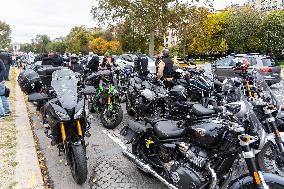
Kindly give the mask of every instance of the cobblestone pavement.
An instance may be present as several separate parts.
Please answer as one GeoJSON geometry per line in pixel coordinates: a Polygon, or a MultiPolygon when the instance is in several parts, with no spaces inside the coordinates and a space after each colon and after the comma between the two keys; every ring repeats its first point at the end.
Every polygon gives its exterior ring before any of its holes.
{"type": "MultiPolygon", "coordinates": [[[[50,140],[44,134],[43,126],[41,123],[40,115],[35,111],[35,107],[30,104],[33,113],[32,118],[34,122],[35,132],[39,139],[40,145],[44,154],[50,178],[51,178],[54,188],[59,189],[71,188],[74,189],[97,188],[108,188],[112,189],[127,188],[140,189],[144,188],[155,189],[162,189],[167,187],[155,179],[150,178],[142,174],[127,158],[122,155],[122,148],[110,138],[107,136],[110,135],[121,140],[119,133],[121,129],[126,123],[128,119],[130,119],[126,113],[124,113],[124,118],[122,123],[114,130],[108,130],[103,127],[99,120],[98,116],[94,114],[93,116],[91,132],[92,136],[90,138],[86,138],[86,142],[90,145],[87,148],[87,156],[89,157],[88,164],[89,172],[88,181],[83,186],[79,186],[73,181],[69,167],[64,165],[65,161],[63,156],[58,156],[58,148],[50,146],[50,140]]],[[[276,85],[272,86],[272,90],[279,96],[283,96],[284,88],[283,81],[276,85]]],[[[241,162],[239,168],[239,173],[245,169],[245,165],[241,162]]],[[[124,105],[123,106],[124,112],[126,112],[124,105]]],[[[235,172],[235,176],[240,175],[235,172]]]]}
{"type": "Polygon", "coordinates": [[[89,157],[88,164],[89,171],[88,180],[83,186],[79,186],[73,181],[69,167],[64,165],[65,161],[64,156],[58,156],[58,150],[56,146],[50,146],[50,140],[45,135],[43,126],[40,118],[40,114],[35,112],[36,108],[30,104],[31,110],[33,112],[32,117],[34,124],[35,132],[39,139],[40,146],[45,157],[49,175],[55,189],[64,189],[68,188],[72,189],[99,188],[117,189],[121,188],[126,189],[143,189],[147,188],[152,189],[161,189],[166,188],[162,183],[155,179],[150,178],[142,174],[138,170],[122,153],[122,148],[107,136],[107,134],[115,136],[119,136],[119,132],[128,118],[127,114],[124,114],[124,121],[114,130],[106,130],[101,124],[97,115],[94,115],[91,131],[92,136],[90,138],[86,138],[86,142],[89,143],[87,150],[87,156],[89,157]]]}

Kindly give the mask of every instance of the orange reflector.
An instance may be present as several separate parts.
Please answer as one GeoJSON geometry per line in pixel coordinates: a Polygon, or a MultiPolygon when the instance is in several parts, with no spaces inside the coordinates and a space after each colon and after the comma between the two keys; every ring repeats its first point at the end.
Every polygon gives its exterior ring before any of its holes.
{"type": "Polygon", "coordinates": [[[253,176],[256,184],[259,185],[261,184],[260,176],[259,176],[258,172],[253,172],[253,176]]]}

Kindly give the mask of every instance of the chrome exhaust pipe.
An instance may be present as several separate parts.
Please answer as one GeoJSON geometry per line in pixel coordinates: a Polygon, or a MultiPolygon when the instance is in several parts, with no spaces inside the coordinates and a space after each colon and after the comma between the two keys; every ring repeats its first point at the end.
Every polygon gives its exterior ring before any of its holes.
{"type": "Polygon", "coordinates": [[[136,164],[139,168],[143,170],[144,172],[149,173],[151,174],[164,184],[169,188],[174,189],[178,189],[178,188],[171,184],[157,173],[156,172],[156,171],[152,169],[149,165],[144,163],[139,160],[140,159],[128,151],[126,150],[125,150],[122,152],[124,156],[125,156],[131,161],[136,164]]]}

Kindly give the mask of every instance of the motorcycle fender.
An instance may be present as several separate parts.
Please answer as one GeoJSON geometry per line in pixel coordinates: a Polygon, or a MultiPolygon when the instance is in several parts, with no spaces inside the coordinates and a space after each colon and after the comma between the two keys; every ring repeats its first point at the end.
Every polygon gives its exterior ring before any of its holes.
{"type": "MultiPolygon", "coordinates": [[[[239,189],[246,188],[246,186],[252,186],[253,184],[253,180],[252,176],[247,175],[241,176],[243,177],[238,178],[231,182],[228,188],[229,189],[239,189]]],[[[262,173],[263,179],[264,177],[265,182],[274,183],[280,184],[279,185],[284,187],[284,179],[281,177],[277,175],[269,173],[262,173]]]]}

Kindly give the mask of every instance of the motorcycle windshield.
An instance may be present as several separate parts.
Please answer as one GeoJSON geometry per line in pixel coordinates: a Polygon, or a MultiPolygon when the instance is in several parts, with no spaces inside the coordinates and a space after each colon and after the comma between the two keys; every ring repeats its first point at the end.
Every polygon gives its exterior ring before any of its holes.
{"type": "Polygon", "coordinates": [[[252,74],[253,74],[254,79],[255,87],[261,91],[260,93],[261,93],[267,97],[270,97],[270,104],[275,106],[277,109],[279,114],[281,111],[281,104],[279,100],[277,98],[273,93],[271,89],[268,85],[264,78],[259,72],[254,70],[252,74]]]}
{"type": "Polygon", "coordinates": [[[204,75],[209,78],[209,79],[214,80],[214,76],[212,70],[211,64],[209,63],[204,64],[204,68],[203,66],[204,71],[204,75]]]}
{"type": "Polygon", "coordinates": [[[57,97],[63,108],[70,110],[77,106],[77,97],[78,99],[77,92],[77,86],[78,80],[77,80],[74,72],[68,69],[64,69],[62,70],[58,70],[52,73],[52,80],[51,85],[57,95],[57,97]]]}

